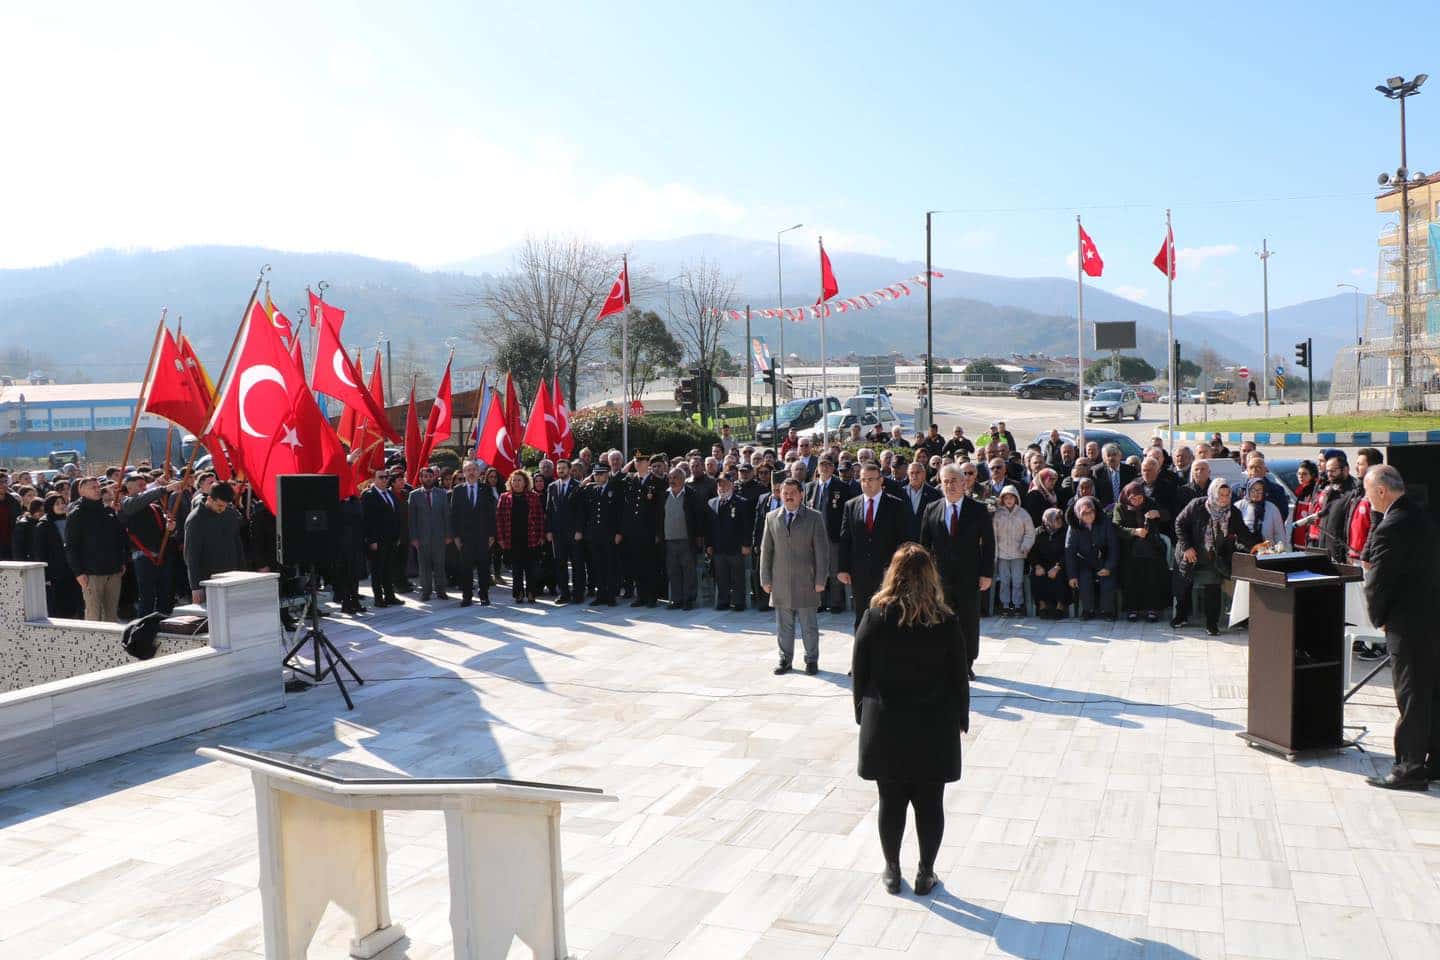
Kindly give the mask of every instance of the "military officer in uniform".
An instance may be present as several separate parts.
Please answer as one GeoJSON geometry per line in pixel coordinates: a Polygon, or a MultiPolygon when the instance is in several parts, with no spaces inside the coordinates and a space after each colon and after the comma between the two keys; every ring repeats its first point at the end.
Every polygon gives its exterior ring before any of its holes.
{"type": "Polygon", "coordinates": [[[620,483],[625,493],[621,529],[623,535],[622,552],[626,575],[634,579],[636,595],[631,607],[652,607],[656,605],[658,584],[656,555],[660,548],[660,524],[665,484],[651,472],[650,458],[637,450],[634,459],[635,473],[623,476],[620,483]]]}
{"type": "Polygon", "coordinates": [[[609,465],[602,460],[595,465],[593,482],[585,489],[583,530],[575,534],[577,540],[583,540],[587,550],[591,578],[598,591],[590,606],[606,605],[615,606],[619,585],[619,548],[622,541],[621,522],[623,507],[623,492],[619,481],[611,477],[609,465]]]}
{"type": "Polygon", "coordinates": [[[745,559],[750,556],[754,525],[752,504],[737,493],[731,476],[723,475],[717,479],[718,494],[708,504],[711,521],[707,551],[711,558],[716,582],[716,610],[731,609],[742,611],[746,609],[745,594],[745,559]]]}

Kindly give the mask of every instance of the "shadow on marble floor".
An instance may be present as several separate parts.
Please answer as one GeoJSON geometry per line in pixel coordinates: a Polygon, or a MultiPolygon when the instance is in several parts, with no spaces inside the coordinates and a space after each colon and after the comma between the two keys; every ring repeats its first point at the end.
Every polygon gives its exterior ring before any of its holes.
{"type": "MultiPolygon", "coordinates": [[[[1195,955],[1175,946],[1142,937],[1127,937],[1080,923],[1032,921],[1009,916],[1000,911],[960,898],[941,886],[930,896],[929,909],[937,917],[980,936],[991,938],[995,947],[1005,955],[1018,957],[1065,956],[1104,958],[1109,960],[1200,960],[1195,955]]],[[[1143,924],[1142,918],[1116,917],[1122,923],[1143,924]]]]}
{"type": "Polygon", "coordinates": [[[1019,711],[1082,715],[1103,725],[1131,729],[1141,729],[1140,717],[1177,719],[1192,724],[1224,731],[1239,731],[1241,727],[1200,709],[1135,702],[1122,698],[1099,695],[1085,691],[982,675],[971,687],[972,705],[999,698],[999,704],[978,711],[990,717],[1012,721],[1021,719],[1019,711]],[[999,688],[999,692],[986,691],[986,687],[999,688]]]}

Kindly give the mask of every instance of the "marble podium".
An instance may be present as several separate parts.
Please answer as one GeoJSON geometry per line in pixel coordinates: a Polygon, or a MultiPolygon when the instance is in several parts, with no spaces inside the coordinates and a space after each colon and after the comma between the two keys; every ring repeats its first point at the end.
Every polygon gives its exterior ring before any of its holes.
{"type": "Polygon", "coordinates": [[[427,809],[445,812],[454,955],[459,960],[504,960],[517,938],[539,958],[563,960],[567,957],[559,822],[562,803],[615,802],[617,798],[598,789],[489,778],[416,778],[353,762],[221,746],[198,750],[199,755],[251,770],[256,800],[265,952],[268,960],[295,960],[304,956],[327,906],[333,901],[354,920],[351,957],[372,958],[404,936],[403,928],[391,920],[388,904],[383,811],[427,809]]]}

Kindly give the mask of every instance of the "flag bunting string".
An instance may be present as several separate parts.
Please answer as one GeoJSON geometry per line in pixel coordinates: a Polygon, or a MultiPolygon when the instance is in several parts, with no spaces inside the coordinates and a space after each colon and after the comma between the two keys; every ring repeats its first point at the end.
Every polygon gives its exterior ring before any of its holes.
{"type": "MultiPolygon", "coordinates": [[[[912,293],[911,285],[928,286],[931,278],[943,278],[943,272],[931,270],[928,274],[923,272],[901,281],[880,288],[865,294],[849,297],[836,297],[823,303],[799,307],[780,307],[752,309],[752,317],[771,319],[784,319],[799,322],[807,318],[827,317],[874,308],[885,302],[899,299],[912,293]]],[[[735,320],[745,320],[745,310],[710,308],[710,315],[735,320]]]]}

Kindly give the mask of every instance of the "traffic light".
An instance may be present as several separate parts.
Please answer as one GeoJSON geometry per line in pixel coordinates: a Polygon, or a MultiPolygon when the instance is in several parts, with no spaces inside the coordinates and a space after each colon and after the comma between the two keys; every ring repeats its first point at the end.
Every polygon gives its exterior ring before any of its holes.
{"type": "Polygon", "coordinates": [[[762,382],[767,385],[771,386],[775,385],[775,372],[772,368],[762,372],[762,382]]]}
{"type": "Polygon", "coordinates": [[[1304,368],[1308,368],[1310,364],[1310,342],[1308,340],[1296,343],[1295,348],[1296,366],[1304,368]]]}
{"type": "Polygon", "coordinates": [[[696,384],[694,379],[686,378],[681,380],[677,390],[677,401],[682,413],[687,416],[696,408],[696,384]]]}
{"type": "Polygon", "coordinates": [[[1177,340],[1173,342],[1173,350],[1172,365],[1177,377],[1181,366],[1181,342],[1177,340]]]}

